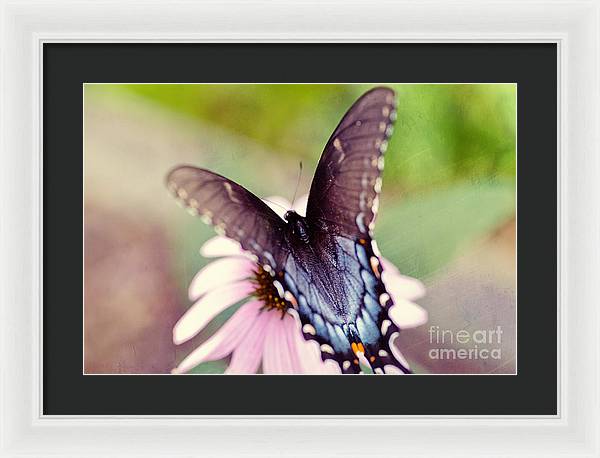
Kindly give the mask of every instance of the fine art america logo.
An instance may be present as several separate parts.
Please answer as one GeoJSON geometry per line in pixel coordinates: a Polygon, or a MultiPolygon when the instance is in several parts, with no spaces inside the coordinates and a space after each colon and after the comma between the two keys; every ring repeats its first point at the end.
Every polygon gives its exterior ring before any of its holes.
{"type": "Polygon", "coordinates": [[[463,329],[458,331],[447,329],[442,329],[438,326],[430,326],[429,331],[429,337],[431,348],[429,351],[429,358],[436,360],[452,360],[501,359],[502,327],[497,325],[496,329],[468,331],[463,329]]]}

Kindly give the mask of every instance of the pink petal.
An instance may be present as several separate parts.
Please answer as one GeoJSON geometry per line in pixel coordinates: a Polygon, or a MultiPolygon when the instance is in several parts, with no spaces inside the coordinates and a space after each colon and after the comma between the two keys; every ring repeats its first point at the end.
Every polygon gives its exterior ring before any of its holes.
{"type": "Polygon", "coordinates": [[[384,265],[384,270],[382,274],[382,279],[390,296],[394,299],[398,299],[417,300],[425,295],[425,288],[422,282],[414,278],[395,273],[395,272],[384,265]]]}
{"type": "Polygon", "coordinates": [[[173,340],[175,344],[180,344],[190,339],[203,329],[214,317],[227,308],[248,296],[254,289],[254,285],[245,280],[240,282],[228,284],[213,290],[202,297],[194,304],[190,307],[175,325],[173,331],[173,340]]]}
{"type": "MultiPolygon", "coordinates": [[[[397,361],[401,363],[404,367],[409,368],[409,365],[406,359],[403,355],[398,348],[396,344],[396,340],[400,334],[397,332],[390,337],[389,344],[392,354],[396,359],[397,361]]],[[[386,373],[395,373],[394,371],[388,372],[388,366],[385,366],[384,369],[386,373]]],[[[399,370],[400,373],[403,374],[403,372],[399,370]]]]}
{"type": "Polygon", "coordinates": [[[293,374],[292,368],[291,357],[290,358],[291,353],[287,343],[287,337],[286,333],[287,329],[284,325],[284,320],[278,319],[277,331],[276,331],[279,336],[279,345],[275,348],[279,364],[281,374],[293,374]]]}
{"type": "Polygon", "coordinates": [[[290,373],[297,374],[303,373],[303,369],[298,351],[297,343],[297,338],[299,331],[295,320],[291,316],[287,315],[284,319],[285,333],[287,341],[287,348],[289,353],[290,373]]]}
{"type": "Polygon", "coordinates": [[[266,331],[263,354],[263,372],[266,374],[282,374],[287,373],[287,362],[284,357],[284,353],[287,354],[286,343],[286,337],[282,331],[284,331],[281,318],[276,314],[272,314],[274,315],[266,331]]]}
{"type": "Polygon", "coordinates": [[[303,336],[300,336],[297,345],[298,352],[302,366],[303,373],[310,374],[320,374],[325,373],[325,367],[321,357],[318,343],[315,341],[306,341],[303,336]]]}
{"type": "Polygon", "coordinates": [[[306,214],[307,205],[308,199],[308,194],[304,194],[296,199],[296,201],[294,204],[293,209],[299,214],[303,216],[307,215],[306,214]]]}
{"type": "Polygon", "coordinates": [[[391,320],[401,329],[413,328],[425,324],[428,320],[428,315],[427,311],[418,305],[409,301],[402,299],[398,300],[394,297],[394,305],[389,309],[388,313],[391,320]]]}
{"type": "Polygon", "coordinates": [[[290,309],[288,312],[294,320],[294,324],[295,332],[293,333],[296,350],[298,355],[302,373],[311,374],[318,374],[322,369],[322,362],[318,343],[316,341],[306,340],[302,334],[300,318],[295,310],[290,309]]]}
{"type": "Polygon", "coordinates": [[[283,218],[285,214],[291,207],[291,203],[286,199],[282,197],[278,196],[271,196],[262,200],[276,213],[282,218],[283,218]]]}
{"type": "Polygon", "coordinates": [[[294,319],[294,326],[295,330],[294,337],[296,349],[301,367],[301,372],[305,374],[340,374],[341,370],[337,362],[330,360],[324,362],[321,358],[321,354],[318,343],[313,340],[306,340],[302,334],[301,329],[301,324],[297,312],[290,310],[291,314],[294,319]]]}
{"type": "Polygon", "coordinates": [[[381,264],[385,272],[386,271],[387,271],[396,275],[400,275],[400,271],[398,269],[391,261],[386,258],[379,256],[380,258],[381,264]]]}
{"type": "Polygon", "coordinates": [[[249,277],[254,270],[256,264],[249,260],[239,257],[226,257],[210,263],[200,270],[193,279],[188,290],[190,300],[194,301],[204,294],[223,285],[249,277]]]}
{"type": "Polygon", "coordinates": [[[296,338],[296,346],[302,368],[302,372],[308,374],[318,374],[323,372],[323,363],[321,359],[319,347],[318,343],[315,341],[309,341],[305,340],[302,334],[298,331],[296,338]]]}
{"type": "Polygon", "coordinates": [[[287,313],[280,322],[279,329],[281,344],[277,353],[279,358],[280,364],[282,368],[282,373],[287,374],[301,373],[301,368],[295,343],[295,336],[297,331],[294,319],[287,313]]]}
{"type": "Polygon", "coordinates": [[[405,375],[404,374],[402,371],[402,370],[395,366],[391,365],[386,365],[385,364],[384,369],[385,374],[401,375],[405,375]]]}
{"type": "Polygon", "coordinates": [[[241,306],[223,326],[212,336],[205,342],[198,347],[183,360],[172,372],[177,374],[184,373],[195,367],[202,362],[221,359],[231,353],[244,337],[256,318],[263,304],[261,301],[251,301],[241,306]]]}
{"type": "Polygon", "coordinates": [[[241,248],[238,242],[224,236],[215,236],[204,243],[200,250],[201,255],[205,257],[241,256],[248,256],[241,248]]]}
{"type": "Polygon", "coordinates": [[[224,374],[255,374],[260,364],[263,352],[266,327],[270,324],[271,316],[268,312],[263,312],[258,315],[254,321],[252,328],[248,330],[246,334],[234,351],[229,365],[224,374]]]}
{"type": "Polygon", "coordinates": [[[339,365],[336,361],[330,359],[322,363],[322,374],[335,375],[341,374],[341,369],[339,365]]]}

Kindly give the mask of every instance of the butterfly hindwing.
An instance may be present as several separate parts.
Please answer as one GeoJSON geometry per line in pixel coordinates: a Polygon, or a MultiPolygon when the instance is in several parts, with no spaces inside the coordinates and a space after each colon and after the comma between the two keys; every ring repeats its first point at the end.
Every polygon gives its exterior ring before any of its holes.
{"type": "Polygon", "coordinates": [[[185,206],[193,214],[200,216],[205,222],[213,225],[218,232],[239,242],[243,249],[255,255],[258,263],[276,271],[283,263],[288,253],[284,241],[285,222],[259,198],[233,181],[207,170],[190,166],[178,166],[167,175],[167,187],[185,206]]]}
{"type": "MultiPolygon", "coordinates": [[[[315,341],[319,344],[322,360],[334,359],[345,373],[359,373],[360,367],[352,350],[351,344],[348,339],[346,326],[336,304],[326,292],[332,285],[323,274],[327,269],[316,269],[312,268],[313,263],[305,253],[293,251],[287,259],[282,279],[286,289],[290,294],[289,298],[293,308],[297,313],[302,324],[302,332],[305,339],[315,341]]],[[[340,291],[335,292],[335,297],[343,300],[349,296],[354,296],[353,304],[359,299],[360,282],[356,276],[347,275],[339,286],[351,286],[350,290],[344,288],[340,291]]]]}
{"type": "Polygon", "coordinates": [[[388,312],[393,303],[381,279],[383,269],[372,245],[364,238],[356,242],[341,236],[328,237],[328,245],[324,246],[318,240],[312,250],[321,253],[330,251],[329,255],[320,259],[321,269],[311,269],[311,262],[306,262],[310,257],[294,251],[287,259],[281,281],[292,298],[291,302],[300,319],[305,340],[314,340],[319,344],[323,360],[334,359],[344,373],[358,373],[362,370],[361,365],[369,365],[376,373],[409,372],[405,363],[394,354],[395,350],[390,342],[399,330],[389,318],[388,312]],[[326,272],[334,272],[338,281],[328,283],[326,272]],[[327,297],[326,290],[335,290],[334,295],[327,297]]]}
{"type": "Polygon", "coordinates": [[[376,373],[410,373],[408,366],[401,355],[393,344],[399,330],[390,318],[389,314],[391,308],[396,306],[388,293],[382,280],[383,268],[374,242],[364,239],[360,239],[354,246],[359,265],[364,287],[361,304],[356,321],[359,334],[364,344],[369,364],[376,373]]]}

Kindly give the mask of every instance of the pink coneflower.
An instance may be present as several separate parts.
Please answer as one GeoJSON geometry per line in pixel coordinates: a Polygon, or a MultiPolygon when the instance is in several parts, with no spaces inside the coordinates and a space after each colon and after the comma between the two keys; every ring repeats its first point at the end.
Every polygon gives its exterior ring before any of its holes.
{"type": "MultiPolygon", "coordinates": [[[[264,272],[240,247],[239,243],[223,236],[214,236],[201,247],[201,255],[210,258],[218,258],[199,271],[192,281],[189,290],[189,299],[195,302],[175,325],[173,331],[174,344],[181,344],[198,334],[217,315],[240,301],[247,300],[220,329],[185,358],[172,372],[176,374],[185,373],[201,363],[231,357],[226,374],[255,374],[261,367],[264,374],[331,374],[340,373],[340,367],[332,360],[322,362],[318,343],[303,339],[299,318],[291,311],[286,311],[272,282],[272,277],[264,272]]],[[[427,321],[427,312],[412,301],[424,296],[424,287],[420,281],[400,274],[397,268],[386,259],[382,258],[384,284],[395,305],[389,311],[390,319],[401,329],[419,326],[427,321]]],[[[307,196],[299,199],[294,207],[286,200],[279,197],[272,197],[264,201],[282,217],[287,209],[292,208],[301,215],[305,215],[307,196]]],[[[406,361],[394,345],[394,356],[408,367],[406,361]]]]}

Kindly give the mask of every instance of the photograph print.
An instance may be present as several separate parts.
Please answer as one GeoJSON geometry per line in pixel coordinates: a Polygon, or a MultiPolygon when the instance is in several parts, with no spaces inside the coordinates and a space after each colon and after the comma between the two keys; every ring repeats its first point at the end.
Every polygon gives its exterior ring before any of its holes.
{"type": "Polygon", "coordinates": [[[517,374],[516,324],[516,150],[517,84],[85,84],[84,91],[84,374],[259,375],[356,375],[517,374]]]}

